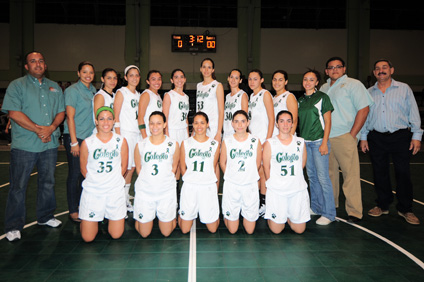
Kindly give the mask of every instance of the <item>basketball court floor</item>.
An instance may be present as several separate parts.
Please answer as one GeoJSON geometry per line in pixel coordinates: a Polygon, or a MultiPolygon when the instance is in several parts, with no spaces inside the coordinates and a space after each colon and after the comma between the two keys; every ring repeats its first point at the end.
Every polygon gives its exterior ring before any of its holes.
{"type": "Polygon", "coordinates": [[[80,237],[79,225],[69,220],[66,199],[66,186],[67,166],[65,152],[59,151],[56,175],[57,218],[64,223],[59,229],[38,226],[35,221],[36,169],[30,180],[27,196],[27,224],[22,233],[22,239],[15,242],[8,242],[4,234],[4,211],[9,188],[8,181],[9,151],[1,151],[0,156],[0,223],[2,230],[0,234],[0,281],[210,281],[386,281],[424,281],[424,183],[423,179],[424,151],[412,158],[412,175],[414,186],[414,211],[422,223],[418,226],[412,226],[397,214],[394,203],[390,208],[390,213],[379,218],[372,218],[365,213],[374,206],[375,193],[373,186],[372,169],[368,156],[360,153],[364,219],[356,225],[345,222],[344,198],[337,211],[338,221],[326,226],[319,226],[314,223],[318,217],[313,215],[304,234],[298,236],[287,227],[279,236],[270,232],[264,219],[259,218],[255,234],[247,235],[242,228],[232,236],[225,228],[222,221],[219,230],[214,234],[209,233],[198,220],[190,234],[183,235],[178,228],[168,238],[164,238],[157,228],[157,222],[150,237],[144,240],[135,230],[132,215],[127,219],[125,232],[120,240],[112,240],[108,234],[106,224],[102,224],[96,240],[91,243],[84,243],[80,237]]]}

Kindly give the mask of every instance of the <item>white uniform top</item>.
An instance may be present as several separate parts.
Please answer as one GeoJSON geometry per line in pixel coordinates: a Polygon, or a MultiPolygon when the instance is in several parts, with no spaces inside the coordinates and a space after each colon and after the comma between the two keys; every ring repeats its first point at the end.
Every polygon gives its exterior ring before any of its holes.
{"type": "Polygon", "coordinates": [[[226,170],[224,176],[224,180],[239,185],[244,185],[253,183],[258,181],[260,177],[259,176],[256,160],[257,158],[258,138],[250,134],[249,133],[246,140],[242,142],[236,140],[233,135],[226,137],[224,140],[226,148],[227,156],[226,170]]]}
{"type": "Polygon", "coordinates": [[[146,109],[144,117],[144,121],[146,128],[146,132],[147,136],[151,136],[151,133],[149,127],[149,118],[151,113],[155,111],[159,111],[162,112],[162,100],[159,94],[155,94],[155,93],[148,89],[146,89],[140,94],[143,95],[144,93],[148,93],[150,98],[149,103],[146,109]]]}
{"type": "Polygon", "coordinates": [[[241,110],[241,106],[242,96],[246,95],[247,98],[247,93],[242,90],[241,90],[234,95],[232,97],[230,92],[227,94],[225,100],[225,110],[223,128],[224,132],[223,135],[223,139],[226,137],[231,135],[235,133],[235,132],[232,126],[232,121],[233,115],[236,111],[241,110]]]}
{"type": "MultiPolygon", "coordinates": [[[[202,82],[197,83],[196,100],[196,112],[201,111],[207,114],[209,120],[209,124],[210,128],[216,130],[218,127],[219,114],[218,107],[218,102],[216,92],[219,82],[215,80],[208,84],[204,86],[202,82]]],[[[216,132],[211,132],[212,137],[216,136],[216,132]]]]}
{"type": "Polygon", "coordinates": [[[185,94],[181,95],[175,91],[172,90],[164,94],[169,95],[171,102],[169,110],[169,114],[167,122],[168,129],[183,129],[187,128],[187,121],[189,110],[189,96],[185,94]]]}
{"type": "Polygon", "coordinates": [[[124,138],[114,132],[112,137],[106,144],[97,138],[96,133],[85,139],[88,150],[87,171],[86,177],[82,184],[84,190],[91,193],[102,194],[117,192],[124,187],[125,181],[121,171],[121,149],[124,138]]]}
{"type": "MultiPolygon", "coordinates": [[[[94,96],[92,102],[93,110],[94,108],[94,100],[97,95],[99,95],[103,96],[104,100],[104,105],[102,106],[107,106],[111,108],[113,108],[113,104],[115,95],[115,93],[111,93],[112,95],[111,97],[110,94],[103,89],[100,89],[94,96]]],[[[93,134],[98,132],[96,126],[93,130],[93,134]]],[[[95,118],[95,114],[93,111],[93,120],[95,124],[96,116],[95,118]]]]}
{"type": "MultiPolygon", "coordinates": [[[[287,105],[287,100],[290,95],[294,95],[291,92],[287,91],[277,97],[273,97],[274,112],[275,116],[274,119],[274,123],[276,118],[278,113],[283,110],[288,110],[287,105]]],[[[279,134],[279,131],[275,124],[274,124],[274,128],[273,135],[271,136],[275,136],[279,134]]]]}
{"type": "Polygon", "coordinates": [[[302,164],[303,160],[304,144],[304,139],[296,136],[292,136],[292,142],[288,145],[283,145],[280,141],[277,136],[275,136],[267,140],[271,146],[270,177],[266,182],[267,189],[271,189],[276,193],[283,196],[288,195],[307,189],[307,184],[304,177],[302,164]]]}
{"type": "Polygon", "coordinates": [[[119,120],[121,125],[120,129],[131,132],[139,133],[138,124],[138,106],[140,97],[140,93],[137,91],[133,94],[127,87],[123,87],[118,90],[122,93],[124,99],[122,105],[120,113],[119,120]]]}
{"type": "Polygon", "coordinates": [[[141,158],[141,170],[134,185],[136,193],[139,192],[153,196],[157,195],[161,195],[169,191],[175,190],[176,179],[174,173],[172,172],[173,158],[177,142],[165,135],[165,141],[158,145],[152,144],[148,137],[138,142],[138,148],[141,158]]]}
{"type": "Polygon", "coordinates": [[[267,111],[265,107],[263,99],[264,95],[267,90],[263,89],[255,95],[252,93],[250,97],[249,106],[249,111],[250,123],[249,128],[252,134],[258,137],[263,145],[266,140],[269,122],[268,118],[267,111]]]}
{"type": "Polygon", "coordinates": [[[185,161],[187,169],[182,179],[185,182],[193,184],[199,184],[203,185],[215,183],[217,182],[215,171],[214,162],[215,153],[218,147],[218,142],[210,137],[206,142],[201,143],[197,141],[192,137],[191,137],[183,141],[185,153],[185,161]]]}

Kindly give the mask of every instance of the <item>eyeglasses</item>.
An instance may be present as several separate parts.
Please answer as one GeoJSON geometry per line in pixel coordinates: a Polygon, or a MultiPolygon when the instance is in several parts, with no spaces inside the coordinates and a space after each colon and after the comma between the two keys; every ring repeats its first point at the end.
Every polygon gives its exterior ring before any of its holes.
{"type": "Polygon", "coordinates": [[[344,67],[345,66],[338,65],[337,66],[333,66],[325,68],[328,70],[331,70],[340,69],[344,67]]]}

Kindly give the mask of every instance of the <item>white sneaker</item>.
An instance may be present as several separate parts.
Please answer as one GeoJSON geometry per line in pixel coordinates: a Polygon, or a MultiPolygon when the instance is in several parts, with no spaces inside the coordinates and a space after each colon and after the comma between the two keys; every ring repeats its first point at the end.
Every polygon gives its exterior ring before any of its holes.
{"type": "Polygon", "coordinates": [[[21,238],[21,234],[19,230],[14,230],[7,232],[6,237],[10,242],[20,240],[21,238]]]}
{"type": "Polygon", "coordinates": [[[55,218],[53,218],[47,221],[48,222],[42,223],[38,222],[38,225],[43,225],[41,226],[45,225],[53,228],[59,227],[62,223],[61,221],[55,218]]]}
{"type": "Polygon", "coordinates": [[[316,222],[316,224],[321,225],[327,225],[331,223],[332,221],[327,218],[323,216],[321,216],[316,222]]]}
{"type": "Polygon", "coordinates": [[[266,205],[264,204],[262,204],[259,209],[259,216],[264,216],[266,211],[266,205]]]}
{"type": "Polygon", "coordinates": [[[127,209],[127,211],[132,213],[134,210],[133,206],[129,200],[126,205],[127,209]]]}

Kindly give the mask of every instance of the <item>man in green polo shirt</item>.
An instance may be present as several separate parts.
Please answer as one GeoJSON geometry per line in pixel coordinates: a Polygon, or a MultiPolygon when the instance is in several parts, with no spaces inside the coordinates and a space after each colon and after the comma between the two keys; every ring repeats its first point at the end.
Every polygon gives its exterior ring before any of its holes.
{"type": "Polygon", "coordinates": [[[44,77],[47,66],[42,54],[34,51],[25,55],[25,67],[29,74],[11,82],[7,89],[2,108],[3,112],[8,113],[12,124],[12,138],[10,168],[10,187],[6,206],[5,223],[6,238],[10,241],[19,240],[25,223],[25,206],[26,190],[30,175],[36,164],[38,172],[37,208],[36,213],[38,224],[53,227],[57,227],[61,225],[60,221],[54,218],[53,212],[56,208],[56,203],[54,189],[55,180],[54,176],[57,158],[58,138],[60,134],[58,127],[65,118],[65,110],[63,94],[58,84],[44,77]]]}

